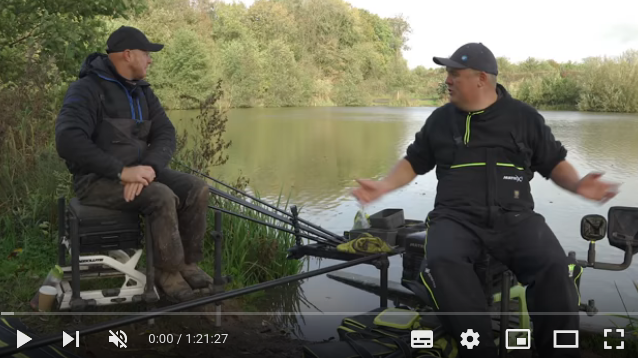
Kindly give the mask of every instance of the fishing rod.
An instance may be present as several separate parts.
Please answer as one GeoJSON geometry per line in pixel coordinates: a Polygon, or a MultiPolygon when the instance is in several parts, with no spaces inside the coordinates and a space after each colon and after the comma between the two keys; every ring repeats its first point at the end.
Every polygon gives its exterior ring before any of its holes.
{"type": "Polygon", "coordinates": [[[221,197],[239,204],[263,214],[292,226],[301,230],[305,231],[329,241],[338,244],[340,244],[346,241],[342,238],[338,239],[308,227],[303,227],[294,223],[295,218],[291,219],[286,218],[274,213],[259,207],[244,200],[236,197],[221,190],[213,187],[209,184],[209,191],[221,197]]]}
{"type": "MultiPolygon", "coordinates": [[[[282,209],[272,205],[264,201],[252,196],[245,192],[231,186],[219,180],[209,176],[197,170],[190,167],[178,160],[174,159],[172,160],[189,170],[217,183],[222,185],[253,200],[262,204],[274,210],[292,217],[292,214],[282,209]]],[[[299,222],[303,223],[315,229],[323,232],[326,234],[338,239],[343,239],[343,237],[332,232],[326,229],[312,223],[301,218],[298,218],[299,222]]]]}
{"type": "Polygon", "coordinates": [[[247,220],[266,226],[270,227],[277,230],[293,235],[301,237],[315,241],[321,243],[333,246],[338,246],[334,242],[301,233],[296,233],[293,231],[277,225],[268,223],[262,221],[251,217],[218,207],[209,205],[208,208],[215,210],[247,220]]]}
{"type": "MultiPolygon", "coordinates": [[[[294,282],[350,267],[365,263],[370,263],[388,256],[384,253],[365,256],[341,263],[326,267],[279,278],[245,287],[213,295],[171,305],[136,314],[128,317],[124,317],[101,323],[97,323],[87,327],[83,327],[78,334],[80,337],[95,333],[101,332],[158,317],[174,312],[182,311],[214,303],[220,302],[237,297],[294,282]]],[[[0,347],[0,357],[11,356],[23,351],[29,351],[33,349],[54,344],[63,341],[63,333],[55,333],[41,338],[35,339],[18,348],[17,345],[9,346],[5,345],[0,347]]]]}

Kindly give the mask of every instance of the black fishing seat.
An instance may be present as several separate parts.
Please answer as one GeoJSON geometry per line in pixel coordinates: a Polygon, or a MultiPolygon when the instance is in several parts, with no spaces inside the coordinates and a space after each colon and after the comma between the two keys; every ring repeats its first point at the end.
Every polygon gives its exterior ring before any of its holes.
{"type": "Polygon", "coordinates": [[[120,249],[122,250],[138,248],[142,246],[143,233],[141,229],[140,215],[136,212],[114,210],[101,207],[82,205],[77,198],[72,198],[69,203],[67,220],[70,225],[69,230],[73,236],[72,239],[78,239],[79,253],[90,252],[95,252],[120,249]]]}
{"type": "Polygon", "coordinates": [[[72,198],[66,207],[64,198],[60,198],[58,203],[59,219],[59,252],[58,263],[66,274],[61,286],[62,292],[59,300],[60,310],[69,308],[74,311],[82,311],[88,306],[107,305],[128,302],[154,302],[159,299],[154,282],[154,274],[152,242],[148,228],[143,229],[143,216],[138,212],[122,211],[81,204],[78,198],[72,198]],[[125,284],[120,288],[80,292],[80,280],[98,277],[125,277],[125,284]],[[144,247],[146,247],[146,269],[144,273],[136,269],[144,247]],[[67,252],[71,255],[70,266],[67,266],[67,252]]]}

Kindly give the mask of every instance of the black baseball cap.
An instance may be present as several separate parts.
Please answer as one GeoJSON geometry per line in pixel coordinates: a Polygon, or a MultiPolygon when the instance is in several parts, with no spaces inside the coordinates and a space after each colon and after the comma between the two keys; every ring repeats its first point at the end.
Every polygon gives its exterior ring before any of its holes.
{"type": "Polygon", "coordinates": [[[468,43],[457,49],[449,58],[437,57],[433,57],[433,61],[439,65],[459,69],[464,69],[468,68],[496,75],[498,74],[498,68],[497,61],[494,55],[486,46],[481,43],[468,43]]]}
{"type": "Polygon", "coordinates": [[[154,52],[160,51],[165,45],[150,42],[143,32],[135,28],[127,26],[121,26],[110,35],[107,41],[107,53],[121,52],[127,50],[138,50],[154,52]]]}

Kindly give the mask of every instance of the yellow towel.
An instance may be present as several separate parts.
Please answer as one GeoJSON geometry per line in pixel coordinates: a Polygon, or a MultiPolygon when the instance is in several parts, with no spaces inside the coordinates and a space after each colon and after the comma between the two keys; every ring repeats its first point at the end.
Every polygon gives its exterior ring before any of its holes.
{"type": "Polygon", "coordinates": [[[369,254],[384,253],[382,252],[389,253],[393,251],[391,247],[381,239],[378,237],[374,237],[368,233],[364,233],[358,238],[339,245],[337,246],[337,250],[344,252],[353,253],[365,253],[369,254]]]}

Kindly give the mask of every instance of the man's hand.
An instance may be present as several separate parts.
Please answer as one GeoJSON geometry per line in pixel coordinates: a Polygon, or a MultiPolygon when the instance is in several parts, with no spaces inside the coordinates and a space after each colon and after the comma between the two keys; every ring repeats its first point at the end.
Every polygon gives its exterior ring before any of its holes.
{"type": "Polygon", "coordinates": [[[144,187],[144,184],[140,183],[125,183],[124,188],[124,198],[126,202],[129,202],[134,200],[141,192],[144,187]]]}
{"type": "Polygon", "coordinates": [[[588,199],[604,203],[616,196],[620,185],[616,183],[611,183],[598,180],[604,174],[600,173],[590,173],[581,179],[573,166],[567,161],[562,161],[554,168],[551,174],[551,179],[559,186],[571,192],[588,199]]]}
{"type": "Polygon", "coordinates": [[[616,196],[620,185],[616,183],[609,183],[598,179],[604,174],[602,173],[590,173],[582,178],[579,182],[576,189],[576,193],[582,197],[604,203],[616,196]]]}
{"type": "Polygon", "coordinates": [[[390,191],[392,191],[388,184],[384,181],[379,181],[363,179],[358,179],[356,180],[361,186],[352,191],[352,194],[363,204],[367,204],[379,198],[390,191]]]}
{"type": "Polygon", "coordinates": [[[410,163],[404,158],[397,163],[387,177],[382,180],[377,181],[373,180],[366,180],[358,179],[357,182],[362,186],[352,191],[352,194],[364,205],[369,203],[392,191],[404,186],[411,182],[417,175],[414,171],[410,163]]]}
{"type": "Polygon", "coordinates": [[[148,166],[137,166],[133,167],[125,167],[122,171],[120,180],[125,184],[130,183],[140,183],[146,186],[150,184],[155,178],[156,174],[152,167],[148,166]]]}

